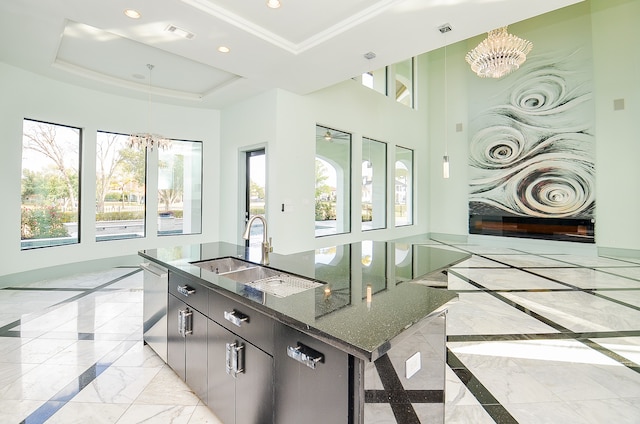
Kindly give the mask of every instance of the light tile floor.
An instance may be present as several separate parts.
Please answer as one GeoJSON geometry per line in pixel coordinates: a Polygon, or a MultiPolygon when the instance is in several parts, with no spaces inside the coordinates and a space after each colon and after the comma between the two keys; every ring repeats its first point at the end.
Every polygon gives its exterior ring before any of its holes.
{"type": "MultiPolygon", "coordinates": [[[[565,424],[640,423],[640,260],[581,256],[536,250],[527,251],[477,245],[445,245],[446,249],[461,249],[475,256],[449,270],[449,288],[458,292],[461,299],[451,307],[447,318],[448,356],[445,423],[560,423],[565,424]]],[[[0,289],[0,423],[6,423],[220,423],[215,416],[142,341],[142,273],[136,268],[116,268],[106,271],[47,280],[0,289]]]]}

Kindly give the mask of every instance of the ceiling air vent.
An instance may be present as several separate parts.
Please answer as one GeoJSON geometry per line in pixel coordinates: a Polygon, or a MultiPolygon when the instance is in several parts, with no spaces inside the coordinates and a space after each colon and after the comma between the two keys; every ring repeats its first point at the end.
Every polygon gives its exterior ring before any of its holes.
{"type": "Polygon", "coordinates": [[[193,39],[196,35],[193,33],[178,27],[174,25],[170,25],[164,30],[166,31],[186,39],[193,39]]]}

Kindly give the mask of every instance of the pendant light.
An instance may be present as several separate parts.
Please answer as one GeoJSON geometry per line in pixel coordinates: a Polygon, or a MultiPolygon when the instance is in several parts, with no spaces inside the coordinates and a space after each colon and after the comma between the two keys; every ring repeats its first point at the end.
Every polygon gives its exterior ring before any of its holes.
{"type": "Polygon", "coordinates": [[[143,150],[148,148],[151,152],[156,147],[164,150],[169,148],[171,144],[171,141],[165,137],[151,132],[151,121],[152,105],[151,96],[152,86],[151,77],[154,66],[153,64],[146,64],[149,71],[148,86],[148,101],[147,105],[148,109],[147,118],[147,124],[149,132],[132,134],[128,138],[129,147],[143,150]]]}
{"type": "Polygon", "coordinates": [[[441,33],[445,36],[444,53],[444,113],[445,117],[444,122],[444,132],[445,150],[443,158],[442,170],[444,179],[448,179],[450,176],[450,165],[448,151],[448,89],[447,66],[447,48],[446,33],[452,30],[451,26],[447,23],[438,28],[441,33]]]}

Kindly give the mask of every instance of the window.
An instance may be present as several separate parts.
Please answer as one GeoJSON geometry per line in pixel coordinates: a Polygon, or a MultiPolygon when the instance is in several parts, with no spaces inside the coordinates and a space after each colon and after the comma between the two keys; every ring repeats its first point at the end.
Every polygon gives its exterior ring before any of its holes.
{"type": "Polygon", "coordinates": [[[414,107],[414,79],[413,66],[414,60],[411,58],[404,61],[394,64],[395,74],[395,95],[396,101],[409,107],[414,107]]]}
{"type": "Polygon", "coordinates": [[[395,226],[412,225],[412,221],[413,213],[412,209],[413,199],[413,151],[409,149],[398,146],[396,146],[395,179],[395,226]]]}
{"type": "Polygon", "coordinates": [[[362,75],[362,84],[367,87],[372,89],[384,95],[387,95],[387,68],[386,67],[373,71],[367,72],[362,75]]]}
{"type": "Polygon", "coordinates": [[[159,149],[158,158],[158,235],[196,234],[201,232],[202,216],[202,142],[172,140],[169,148],[165,150],[159,149]]]}
{"type": "Polygon", "coordinates": [[[22,169],[21,190],[21,250],[79,243],[79,211],[81,139],[81,129],[77,128],[25,119],[23,125],[22,169]]]}
{"type": "Polygon", "coordinates": [[[350,188],[351,184],[351,134],[317,125],[316,130],[315,193],[315,233],[316,237],[350,232],[351,198],[350,188]]]}
{"type": "MultiPolygon", "coordinates": [[[[266,152],[264,148],[259,150],[249,151],[245,152],[246,166],[246,199],[245,220],[246,222],[255,215],[265,215],[266,195],[266,171],[265,167],[266,161],[266,152]]],[[[247,246],[254,247],[261,247],[264,236],[264,229],[261,220],[256,220],[252,225],[250,231],[249,238],[246,242],[247,246]]]]}
{"type": "Polygon", "coordinates": [[[396,63],[396,64],[373,71],[367,72],[361,75],[361,81],[363,85],[389,97],[395,97],[396,101],[409,107],[416,108],[415,95],[414,79],[415,71],[415,57],[396,63]]]}
{"type": "Polygon", "coordinates": [[[362,146],[362,195],[361,199],[362,211],[362,231],[386,228],[386,202],[387,192],[386,188],[387,184],[386,167],[387,146],[385,143],[363,137],[362,146]]]}
{"type": "Polygon", "coordinates": [[[128,136],[120,134],[98,131],[96,142],[96,241],[102,241],[145,237],[146,181],[146,159],[145,150],[131,148],[128,144],[128,136]]]}

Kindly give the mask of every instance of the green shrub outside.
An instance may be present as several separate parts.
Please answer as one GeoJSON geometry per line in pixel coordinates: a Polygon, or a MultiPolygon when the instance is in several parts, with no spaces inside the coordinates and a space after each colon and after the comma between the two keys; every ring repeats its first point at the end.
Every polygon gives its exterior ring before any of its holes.
{"type": "MultiPolygon", "coordinates": [[[[63,226],[64,220],[63,213],[58,212],[53,208],[50,207],[46,208],[22,208],[21,219],[21,240],[63,237],[69,236],[67,229],[63,226]]],[[[77,222],[77,214],[74,214],[77,222]]]]}
{"type": "Polygon", "coordinates": [[[105,212],[96,214],[96,221],[114,221],[127,220],[144,219],[144,211],[116,211],[112,212],[105,212]]]}
{"type": "Polygon", "coordinates": [[[331,202],[323,201],[315,201],[315,220],[318,221],[335,220],[336,216],[335,203],[331,202]]]}

